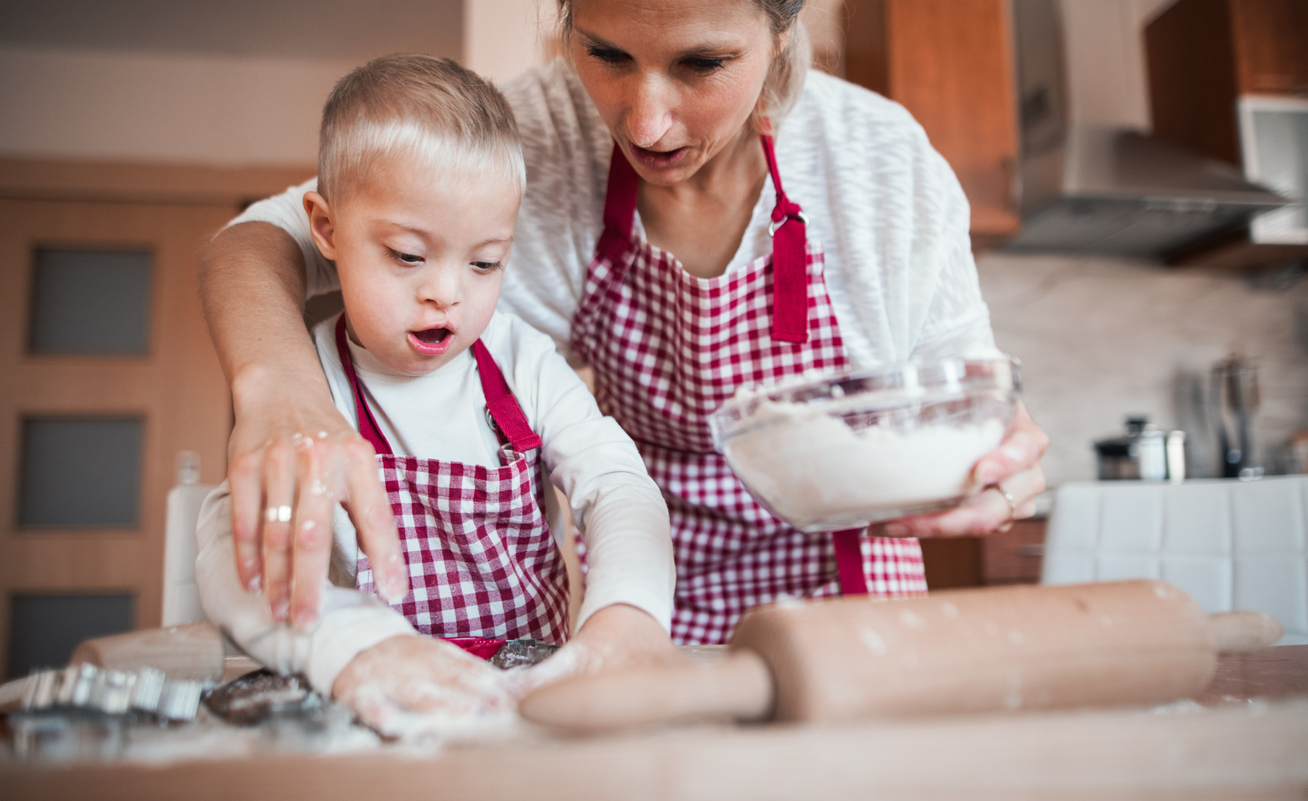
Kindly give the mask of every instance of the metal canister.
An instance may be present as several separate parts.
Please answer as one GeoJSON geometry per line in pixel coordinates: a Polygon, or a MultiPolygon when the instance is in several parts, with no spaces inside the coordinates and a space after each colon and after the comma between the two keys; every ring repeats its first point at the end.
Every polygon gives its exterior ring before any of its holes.
{"type": "Polygon", "coordinates": [[[1147,417],[1127,417],[1125,435],[1096,441],[1094,445],[1098,458],[1098,476],[1100,480],[1136,480],[1181,482],[1185,477],[1184,431],[1178,430],[1164,432],[1149,422],[1147,417]]]}

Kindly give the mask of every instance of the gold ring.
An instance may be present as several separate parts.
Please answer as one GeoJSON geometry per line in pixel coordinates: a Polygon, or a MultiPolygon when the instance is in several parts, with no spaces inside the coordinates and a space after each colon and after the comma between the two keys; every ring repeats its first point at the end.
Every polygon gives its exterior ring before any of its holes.
{"type": "Polygon", "coordinates": [[[1009,509],[1009,516],[1006,522],[1000,526],[998,530],[1002,532],[1009,530],[1016,519],[1017,504],[1011,493],[998,483],[989,484],[987,489],[993,489],[999,492],[1005,501],[1009,509]]]}
{"type": "Polygon", "coordinates": [[[264,518],[266,523],[283,522],[290,522],[292,513],[292,508],[288,505],[282,505],[274,507],[266,507],[264,511],[264,518]]]}

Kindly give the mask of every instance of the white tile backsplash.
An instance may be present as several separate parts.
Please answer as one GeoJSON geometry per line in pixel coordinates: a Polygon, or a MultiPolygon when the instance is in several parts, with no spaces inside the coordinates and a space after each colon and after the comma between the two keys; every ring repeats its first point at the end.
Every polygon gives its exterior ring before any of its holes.
{"type": "Polygon", "coordinates": [[[1208,483],[1182,484],[1164,495],[1163,549],[1172,554],[1230,554],[1232,547],[1230,496],[1226,493],[1213,492],[1208,483]]]}
{"type": "Polygon", "coordinates": [[[1149,485],[1138,486],[1131,482],[1132,486],[1124,486],[1123,491],[1100,497],[1100,524],[1098,547],[1104,551],[1131,553],[1136,552],[1155,553],[1160,550],[1163,527],[1163,497],[1152,491],[1149,485]]]}
{"type": "Polygon", "coordinates": [[[1065,484],[1058,491],[1048,529],[1042,583],[1058,584],[1159,577],[1185,590],[1209,613],[1238,609],[1262,612],[1277,618],[1285,628],[1284,644],[1308,644],[1308,548],[1303,537],[1308,514],[1303,495],[1308,494],[1308,477],[1272,477],[1257,481],[1205,480],[1176,484],[1145,482],[1076,482],[1065,484]]]}
{"type": "Polygon", "coordinates": [[[1250,482],[1240,493],[1234,493],[1232,499],[1234,527],[1241,534],[1236,543],[1237,554],[1273,554],[1304,553],[1304,520],[1301,514],[1300,491],[1294,484],[1288,492],[1281,482],[1250,482]]]}

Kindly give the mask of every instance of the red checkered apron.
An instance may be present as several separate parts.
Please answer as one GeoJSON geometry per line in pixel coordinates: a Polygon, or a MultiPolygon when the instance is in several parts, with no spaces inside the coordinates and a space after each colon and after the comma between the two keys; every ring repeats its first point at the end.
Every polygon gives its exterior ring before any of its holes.
{"type": "Polygon", "coordinates": [[[910,595],[926,592],[920,547],[915,539],[870,538],[861,529],[810,535],[793,529],[756,502],[714,448],[706,418],[744,384],[770,384],[792,376],[842,371],[849,366],[823,277],[824,261],[820,245],[807,240],[805,216],[783,191],[770,136],[762,139],[777,200],[772,216],[773,252],[740,270],[707,280],[688,274],[674,257],[632,235],[640,179],[617,147],[613,149],[604,214],[605,227],[588,270],[586,289],[572,328],[573,349],[594,368],[597,399],[602,410],[616,418],[637,443],[652,477],[659,484],[669,505],[677,569],[676,604],[671,632],[675,641],[685,644],[726,642],[743,611],[781,596],[814,597],[838,594],[910,595]]]}
{"type": "MultiPolygon", "coordinates": [[[[565,565],[544,517],[537,456],[541,443],[512,394],[492,356],[479,339],[472,345],[488,410],[503,443],[500,468],[395,455],[369,409],[348,351],[343,314],[336,328],[336,345],[354,396],[360,433],[376,449],[381,479],[393,508],[412,589],[402,600],[392,604],[422,633],[448,639],[483,657],[490,657],[504,640],[526,638],[559,644],[567,640],[568,587],[565,565]]],[[[360,554],[357,564],[357,589],[378,595],[367,556],[360,554]]]]}

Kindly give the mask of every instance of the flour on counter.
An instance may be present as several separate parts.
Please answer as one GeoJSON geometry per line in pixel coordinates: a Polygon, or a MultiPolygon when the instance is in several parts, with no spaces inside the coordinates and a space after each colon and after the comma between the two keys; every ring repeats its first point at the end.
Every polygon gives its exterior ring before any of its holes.
{"type": "Polygon", "coordinates": [[[968,494],[974,488],[969,474],[979,458],[999,445],[1006,427],[999,419],[959,425],[926,423],[913,430],[894,430],[880,425],[854,430],[839,418],[797,404],[769,401],[760,403],[751,416],[763,422],[726,440],[723,450],[737,476],[774,511],[799,529],[818,530],[843,527],[895,517],[938,504],[943,506],[968,494]]]}

